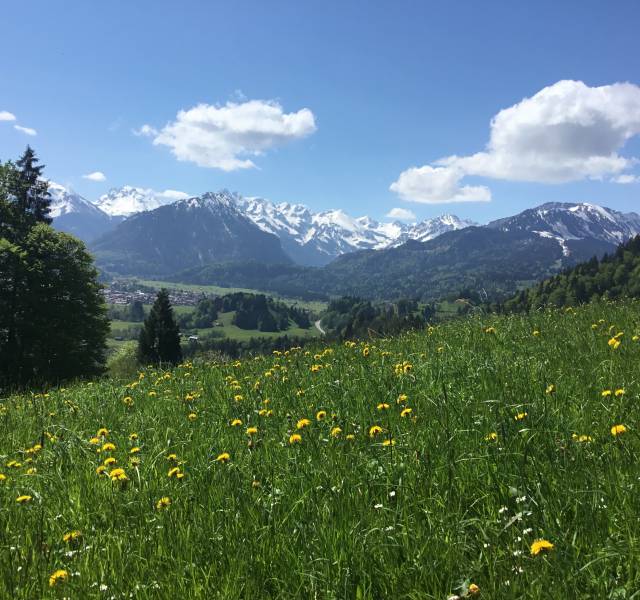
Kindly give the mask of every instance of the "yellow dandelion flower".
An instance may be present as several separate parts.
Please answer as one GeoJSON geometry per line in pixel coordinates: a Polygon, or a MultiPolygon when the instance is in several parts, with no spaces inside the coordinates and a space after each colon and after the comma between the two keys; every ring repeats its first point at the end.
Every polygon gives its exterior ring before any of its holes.
{"type": "Polygon", "coordinates": [[[298,430],[303,429],[311,424],[310,420],[306,418],[301,418],[303,419],[298,420],[296,424],[296,427],[298,430]]]}
{"type": "Polygon", "coordinates": [[[405,394],[400,394],[396,400],[397,404],[402,404],[407,402],[408,400],[408,396],[405,394]]]}
{"type": "Polygon", "coordinates": [[[383,432],[383,428],[378,425],[374,425],[370,427],[369,432],[369,437],[373,437],[383,432]]]}
{"type": "Polygon", "coordinates": [[[167,460],[172,461],[177,461],[177,456],[175,453],[171,453],[166,456],[166,458],[167,460]]]}
{"type": "Polygon", "coordinates": [[[362,355],[365,357],[368,357],[370,353],[370,348],[367,346],[365,346],[362,351],[362,355]]]}
{"type": "Polygon", "coordinates": [[[246,430],[246,434],[250,436],[258,433],[258,428],[254,426],[250,427],[249,426],[246,430]]]}
{"type": "Polygon", "coordinates": [[[6,481],[7,480],[7,476],[5,474],[1,473],[0,474],[0,482],[6,481]]]}
{"type": "Polygon", "coordinates": [[[129,452],[131,454],[136,454],[140,452],[141,450],[141,448],[136,446],[137,447],[132,447],[129,452]]]}
{"type": "Polygon", "coordinates": [[[607,389],[602,391],[601,394],[602,397],[608,397],[612,395],[612,390],[607,389]]]}
{"type": "Polygon", "coordinates": [[[156,509],[158,510],[162,510],[168,508],[171,504],[171,500],[170,498],[165,496],[165,497],[160,498],[156,503],[156,509]]]}
{"type": "Polygon", "coordinates": [[[177,475],[180,471],[179,467],[172,467],[168,472],[167,474],[169,478],[171,478],[177,475]]]}
{"type": "Polygon", "coordinates": [[[101,449],[103,451],[112,451],[116,450],[116,445],[110,442],[108,442],[104,444],[103,445],[101,449]]]}
{"type": "Polygon", "coordinates": [[[97,437],[107,437],[109,434],[109,432],[107,428],[99,428],[96,434],[97,437]]]}
{"type": "Polygon", "coordinates": [[[81,538],[82,534],[79,530],[74,530],[69,532],[68,532],[63,535],[63,541],[66,543],[71,543],[81,538]]]}
{"type": "Polygon", "coordinates": [[[625,390],[622,388],[618,388],[620,389],[616,389],[614,393],[615,397],[620,397],[624,395],[625,394],[625,390]]]}
{"type": "Polygon", "coordinates": [[[340,427],[336,426],[331,429],[330,435],[333,437],[339,437],[342,432],[342,430],[340,427]]]}
{"type": "Polygon", "coordinates": [[[492,327],[488,327],[484,330],[486,334],[494,334],[496,333],[496,329],[495,328],[491,326],[492,327]]]}
{"type": "Polygon", "coordinates": [[[377,405],[377,410],[381,411],[390,409],[388,408],[391,406],[387,403],[382,402],[377,405]]]}
{"type": "Polygon", "coordinates": [[[351,441],[355,440],[355,435],[353,434],[347,434],[346,437],[347,440],[351,441]]]}
{"type": "Polygon", "coordinates": [[[528,413],[526,412],[522,412],[515,415],[514,418],[516,421],[520,421],[524,419],[528,416],[528,413]]]}
{"type": "Polygon", "coordinates": [[[58,569],[52,573],[49,577],[49,587],[53,587],[59,584],[67,581],[69,577],[69,572],[63,569],[58,569]]]}
{"type": "Polygon", "coordinates": [[[105,459],[103,463],[105,466],[109,466],[117,463],[117,462],[116,458],[112,457],[109,457],[105,459]]]}
{"type": "Polygon", "coordinates": [[[16,502],[20,504],[24,504],[29,502],[33,499],[31,495],[21,495],[16,498],[16,502]]]}
{"type": "Polygon", "coordinates": [[[317,421],[321,421],[325,419],[327,415],[326,411],[322,410],[321,410],[316,413],[316,419],[317,421]]]}
{"type": "Polygon", "coordinates": [[[219,454],[215,460],[217,462],[224,463],[228,462],[231,458],[229,453],[228,452],[224,452],[219,454]]]}
{"type": "Polygon", "coordinates": [[[618,424],[611,427],[611,432],[612,436],[616,437],[623,434],[627,432],[627,428],[626,426],[622,424],[618,424]]]}
{"type": "Polygon", "coordinates": [[[132,432],[129,436],[129,440],[133,441],[138,440],[138,434],[134,432],[132,432]]]}
{"type": "Polygon", "coordinates": [[[544,539],[539,539],[534,541],[531,545],[530,549],[531,555],[536,556],[542,552],[550,551],[554,548],[554,544],[544,539]]]}
{"type": "Polygon", "coordinates": [[[90,439],[89,442],[91,445],[99,445],[100,443],[100,438],[96,437],[94,437],[90,439]]]}
{"type": "Polygon", "coordinates": [[[197,418],[197,414],[192,412],[187,415],[188,420],[191,421],[195,421],[197,418]]]}
{"type": "Polygon", "coordinates": [[[498,436],[497,432],[492,432],[485,436],[485,441],[496,441],[498,438],[498,436]]]}
{"type": "Polygon", "coordinates": [[[96,472],[98,475],[102,475],[106,473],[107,467],[103,464],[104,465],[100,465],[96,468],[96,472]]]}
{"type": "Polygon", "coordinates": [[[556,390],[556,388],[554,384],[551,384],[547,386],[546,391],[545,389],[546,394],[553,394],[556,390]]]}
{"type": "Polygon", "coordinates": [[[540,331],[538,330],[534,330],[532,333],[532,334],[534,337],[538,337],[540,335],[540,331]]]}
{"type": "Polygon", "coordinates": [[[619,339],[615,337],[613,337],[609,339],[608,343],[609,347],[615,350],[619,347],[621,343],[619,339]]]}
{"type": "Polygon", "coordinates": [[[578,443],[587,443],[592,441],[592,437],[588,435],[584,434],[580,434],[580,435],[574,433],[572,436],[573,441],[577,442],[578,443]]]}
{"type": "Polygon", "coordinates": [[[382,442],[383,447],[384,446],[394,446],[396,445],[396,441],[394,439],[390,438],[386,439],[382,442]]]}
{"type": "Polygon", "coordinates": [[[405,417],[410,416],[412,412],[412,408],[406,407],[401,411],[400,416],[404,418],[405,417]]]}
{"type": "Polygon", "coordinates": [[[112,481],[126,481],[129,479],[128,478],[125,471],[121,468],[117,468],[112,470],[109,472],[109,477],[110,477],[112,481]]]}
{"type": "Polygon", "coordinates": [[[302,436],[299,434],[295,433],[290,435],[289,440],[289,444],[301,443],[302,441],[302,436]]]}
{"type": "Polygon", "coordinates": [[[468,592],[470,595],[474,595],[479,594],[480,590],[479,586],[475,583],[471,583],[468,588],[468,592]]]}
{"type": "Polygon", "coordinates": [[[232,420],[230,424],[232,427],[241,426],[242,424],[242,420],[237,418],[236,418],[232,420]]]}
{"type": "Polygon", "coordinates": [[[237,402],[241,402],[243,399],[243,395],[239,394],[235,394],[237,395],[234,395],[234,400],[237,402]]]}

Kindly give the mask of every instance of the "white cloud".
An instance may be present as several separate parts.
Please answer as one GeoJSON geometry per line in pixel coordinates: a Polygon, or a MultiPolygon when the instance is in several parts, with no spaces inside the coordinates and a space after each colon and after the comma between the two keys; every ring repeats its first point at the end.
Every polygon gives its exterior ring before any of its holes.
{"type": "Polygon", "coordinates": [[[179,161],[192,161],[199,166],[231,171],[239,169],[252,168],[256,166],[249,157],[260,155],[269,149],[312,134],[316,130],[315,117],[311,110],[304,108],[294,113],[285,113],[281,105],[274,101],[252,100],[244,102],[228,102],[222,106],[200,104],[190,109],[179,111],[175,121],[169,123],[159,131],[148,125],[143,125],[135,134],[154,137],[153,144],[168,146],[179,161]]]}
{"type": "Polygon", "coordinates": [[[139,129],[132,129],[132,133],[137,136],[149,137],[158,136],[158,131],[154,128],[147,124],[143,124],[139,129]]]}
{"type": "Polygon", "coordinates": [[[161,192],[153,192],[157,195],[166,198],[174,200],[178,200],[185,199],[192,197],[190,194],[176,190],[168,189],[161,192]]]}
{"type": "Polygon", "coordinates": [[[444,158],[424,167],[407,169],[390,188],[406,200],[430,203],[491,199],[489,188],[460,185],[465,176],[478,176],[503,180],[548,183],[558,183],[588,179],[606,179],[613,180],[638,162],[635,158],[622,157],[619,152],[630,138],[640,134],[640,87],[630,83],[619,83],[592,88],[582,82],[564,80],[544,88],[535,95],[499,112],[491,121],[490,138],[485,150],[469,156],[452,156],[444,158]]]}
{"type": "Polygon", "coordinates": [[[81,176],[85,179],[96,182],[101,182],[106,181],[107,178],[103,172],[99,171],[95,171],[88,174],[81,176]]]}
{"type": "Polygon", "coordinates": [[[624,184],[640,183],[640,177],[634,175],[628,174],[624,174],[616,177],[612,179],[615,183],[624,184]]]}
{"type": "Polygon", "coordinates": [[[408,209],[396,207],[390,210],[385,216],[389,218],[402,220],[405,221],[416,221],[416,216],[414,212],[408,209]]]}
{"type": "Polygon", "coordinates": [[[31,136],[35,136],[37,135],[37,131],[35,129],[18,125],[14,125],[14,129],[15,129],[27,135],[31,136]]]}
{"type": "Polygon", "coordinates": [[[7,111],[0,111],[0,121],[14,121],[16,120],[16,116],[14,114],[7,111]]]}

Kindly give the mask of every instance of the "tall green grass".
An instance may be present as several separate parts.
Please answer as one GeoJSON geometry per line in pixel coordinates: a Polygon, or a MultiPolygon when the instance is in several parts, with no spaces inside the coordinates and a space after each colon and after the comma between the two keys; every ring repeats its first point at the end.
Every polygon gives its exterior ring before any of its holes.
{"type": "Polygon", "coordinates": [[[640,415],[640,304],[629,302],[523,316],[486,316],[453,321],[432,329],[362,344],[320,347],[226,364],[184,365],[169,372],[146,371],[126,386],[109,380],[4,399],[0,413],[0,499],[0,596],[8,598],[394,598],[421,599],[471,595],[469,584],[478,585],[481,598],[633,598],[640,588],[640,467],[638,463],[640,415]],[[114,457],[129,479],[115,482],[95,470],[108,457],[114,457]],[[536,539],[547,539],[555,547],[534,557],[529,548],[536,539]],[[50,588],[49,576],[60,568],[69,575],[50,588]],[[76,529],[82,536],[67,544],[62,536],[76,529]],[[613,437],[613,425],[625,425],[627,432],[613,437]],[[172,504],[159,510],[155,504],[165,496],[172,504]],[[33,497],[23,505],[15,501],[21,494],[33,497]],[[91,442],[103,426],[110,433],[91,442]],[[607,343],[620,332],[618,348],[607,343]],[[224,452],[231,456],[229,462],[215,461],[224,452]],[[301,435],[301,443],[289,443],[293,433],[301,435]],[[167,475],[176,466],[184,478],[167,475]],[[116,448],[97,452],[108,441],[116,448]],[[370,436],[374,424],[384,431],[370,436]],[[301,418],[311,423],[297,430],[301,418]]]}

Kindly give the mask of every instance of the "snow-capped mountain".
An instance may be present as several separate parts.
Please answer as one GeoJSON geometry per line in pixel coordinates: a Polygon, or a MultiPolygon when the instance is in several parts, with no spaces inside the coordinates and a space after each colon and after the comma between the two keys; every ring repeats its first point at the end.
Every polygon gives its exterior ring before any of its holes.
{"type": "Polygon", "coordinates": [[[87,241],[95,238],[110,229],[114,224],[113,219],[94,204],[78,194],[55,182],[49,181],[48,190],[51,196],[50,215],[53,220],[54,227],[87,241]]]}
{"type": "Polygon", "coordinates": [[[556,240],[560,245],[565,256],[570,255],[572,242],[583,240],[595,240],[616,245],[640,233],[640,215],[633,213],[624,213],[611,209],[588,203],[548,203],[526,210],[514,216],[494,221],[487,226],[505,231],[528,231],[543,237],[556,240]]]}
{"type": "Polygon", "coordinates": [[[408,224],[399,222],[381,223],[367,216],[354,218],[340,209],[314,213],[302,204],[273,203],[261,198],[244,198],[234,194],[235,200],[243,212],[264,231],[277,235],[280,239],[284,249],[298,263],[309,265],[324,265],[340,255],[359,250],[372,249],[381,249],[401,244],[410,239],[425,241],[451,230],[459,229],[474,224],[451,215],[446,215],[418,223],[408,224]]]}
{"type": "Polygon", "coordinates": [[[153,210],[162,206],[175,202],[176,198],[156,193],[154,190],[126,185],[119,188],[113,188],[106,194],[102,194],[95,204],[103,211],[109,215],[114,216],[128,217],[134,214],[145,211],[153,210]]]}
{"type": "Polygon", "coordinates": [[[180,200],[153,210],[143,211],[128,218],[93,243],[91,247],[101,267],[110,272],[152,275],[171,275],[183,270],[215,263],[258,261],[259,263],[290,264],[291,260],[284,252],[278,237],[264,231],[243,214],[237,205],[234,196],[226,192],[221,192],[180,200]]]}

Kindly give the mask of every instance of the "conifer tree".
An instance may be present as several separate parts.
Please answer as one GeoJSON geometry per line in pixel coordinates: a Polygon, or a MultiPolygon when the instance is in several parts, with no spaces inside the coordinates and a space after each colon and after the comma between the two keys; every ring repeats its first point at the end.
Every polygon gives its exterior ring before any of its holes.
{"type": "Polygon", "coordinates": [[[19,211],[35,222],[51,223],[50,210],[51,197],[48,191],[48,182],[42,179],[42,172],[45,165],[38,165],[39,161],[32,147],[28,146],[22,156],[16,163],[18,177],[14,191],[19,211]]]}
{"type": "Polygon", "coordinates": [[[140,333],[138,344],[138,360],[142,365],[164,363],[176,364],[181,360],[182,356],[180,344],[179,330],[170,301],[167,289],[162,289],[158,293],[155,301],[140,333]]]}

